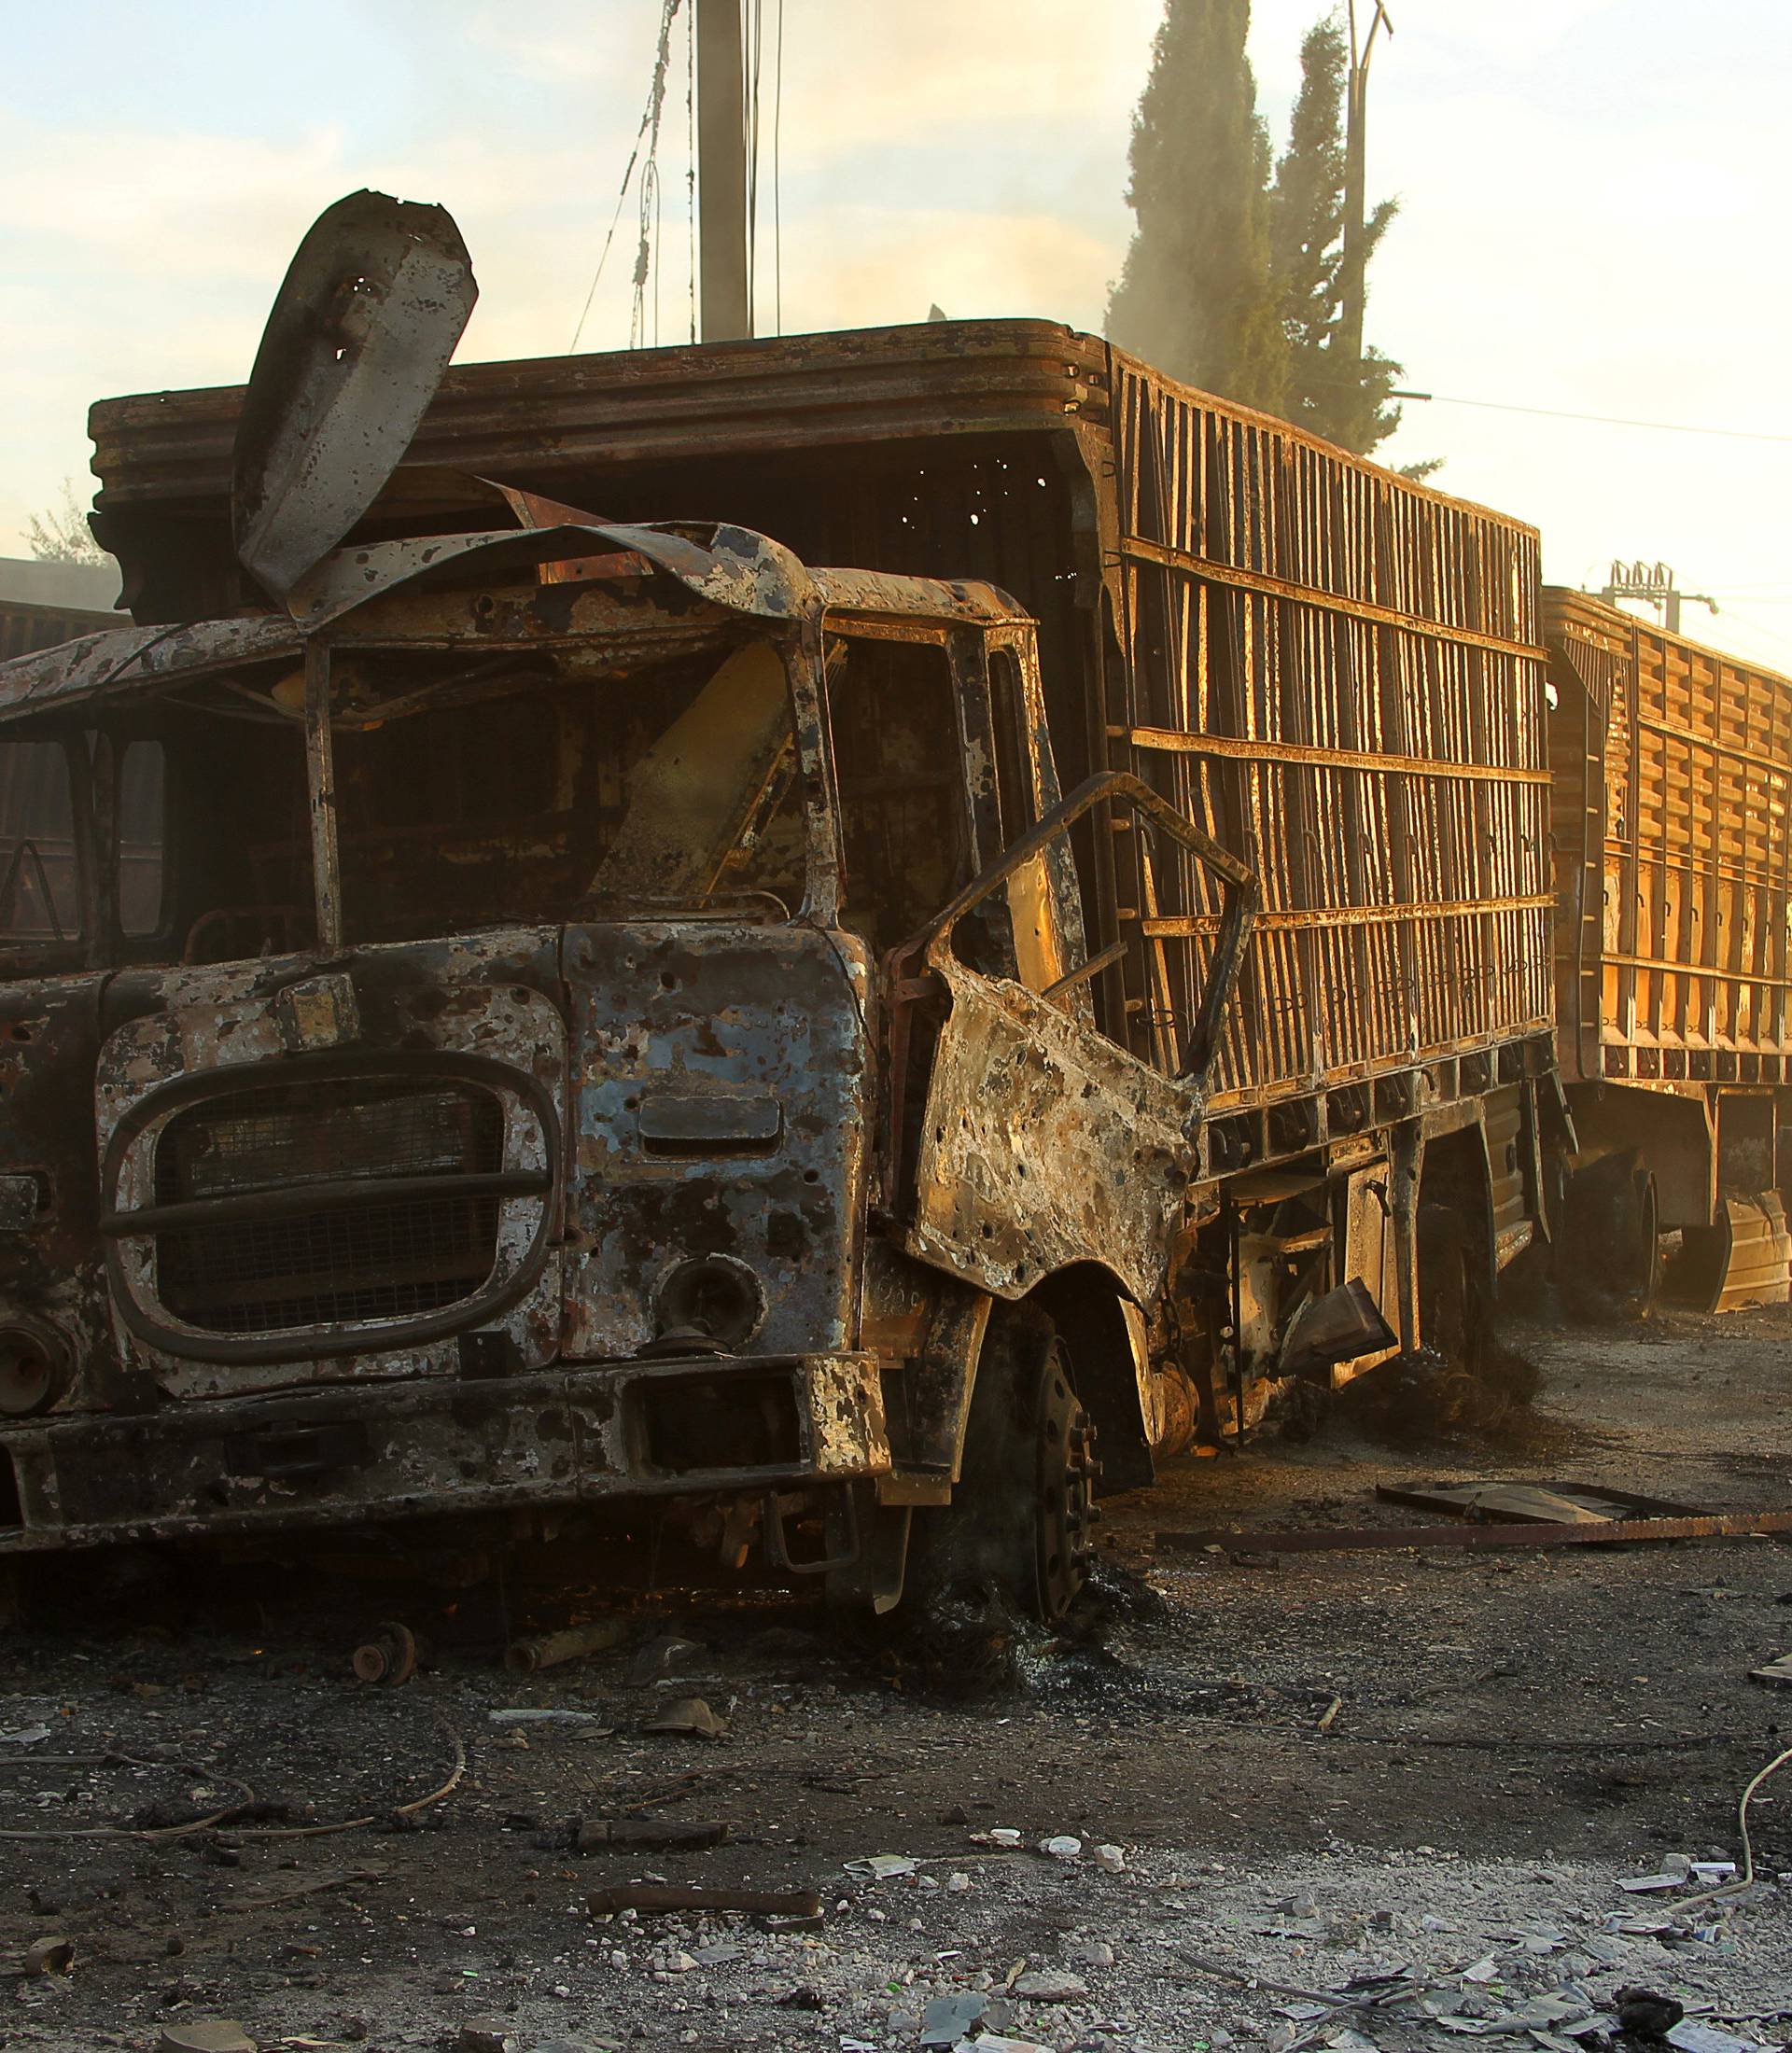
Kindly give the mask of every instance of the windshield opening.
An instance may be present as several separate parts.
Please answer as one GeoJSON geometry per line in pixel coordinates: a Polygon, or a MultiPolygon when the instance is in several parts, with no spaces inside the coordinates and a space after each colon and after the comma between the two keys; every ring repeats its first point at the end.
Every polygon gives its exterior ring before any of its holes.
{"type": "MultiPolygon", "coordinates": [[[[330,663],[337,858],[347,942],[409,941],[494,925],[680,913],[788,919],[805,899],[806,843],[784,658],[770,640],[712,632],[649,660],[596,639],[516,652],[338,648],[330,663]]],[[[317,944],[302,674],[288,658],[193,679],[135,706],[104,749],[92,731],[0,745],[0,947],[57,959],[83,943],[77,817],[116,817],[116,932],[100,951],[128,960],[224,962],[317,944]],[[105,777],[116,780],[111,806],[98,802],[105,777]]]]}
{"type": "MultiPolygon", "coordinates": [[[[401,719],[355,720],[367,681],[353,656],[333,664],[338,846],[347,940],[393,941],[493,924],[748,909],[788,918],[804,899],[804,830],[793,789],[794,746],[783,660],[769,642],[716,647],[618,672],[577,649],[528,657],[529,672],[497,695],[427,702],[401,719]]],[[[408,688],[388,671],[379,681],[379,699],[408,688]]]]}

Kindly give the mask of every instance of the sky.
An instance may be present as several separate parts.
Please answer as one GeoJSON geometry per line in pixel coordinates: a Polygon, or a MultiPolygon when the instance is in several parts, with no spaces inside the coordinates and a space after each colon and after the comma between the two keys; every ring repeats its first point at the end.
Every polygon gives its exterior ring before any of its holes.
{"type": "MultiPolygon", "coordinates": [[[[1552,581],[1598,586],[1613,558],[1663,560],[1720,611],[1687,608],[1688,632],[1792,672],[1792,398],[1783,370],[1792,297],[1785,233],[1785,95],[1792,75],[1792,6],[1763,0],[1388,0],[1394,32],[1376,45],[1368,117],[1368,194],[1401,205],[1372,272],[1366,332],[1433,400],[1410,403],[1383,460],[1444,459],[1434,483],[1536,524],[1552,581]],[[1519,407],[1732,431],[1690,435],[1499,410],[1519,407]]],[[[292,248],[326,203],[363,185],[449,206],[471,247],[482,292],[459,360],[562,353],[578,328],[648,92],[661,0],[64,0],[53,8],[10,0],[0,122],[0,554],[26,554],[25,520],[90,485],[85,407],[99,396],[242,381],[292,248]]],[[[763,8],[759,328],[792,331],[954,315],[1039,314],[1097,330],[1131,229],[1124,196],[1130,122],[1162,0],[783,0],[780,67],[775,0],[763,8]],[[775,126],[778,235],[770,221],[775,126]]],[[[690,318],[684,24],[678,21],[659,154],[658,267],[648,339],[683,341],[690,318]]],[[[1284,134],[1302,37],[1327,0],[1254,0],[1251,50],[1272,137],[1284,134]]],[[[582,349],[627,346],[639,211],[631,189],[582,329],[582,349]]]]}

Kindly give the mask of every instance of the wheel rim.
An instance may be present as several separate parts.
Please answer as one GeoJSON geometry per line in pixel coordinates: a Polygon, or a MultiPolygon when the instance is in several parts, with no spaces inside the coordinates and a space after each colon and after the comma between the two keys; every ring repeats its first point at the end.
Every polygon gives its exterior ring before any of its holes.
{"type": "Polygon", "coordinates": [[[1093,1555],[1093,1529],[1101,1513],[1094,1501],[1094,1487],[1101,1467],[1094,1453],[1095,1426],[1071,1385],[1059,1351],[1055,1348],[1040,1370],[1035,1413],[1037,1461],[1035,1543],[1038,1602],[1041,1615],[1049,1620],[1062,1616],[1085,1585],[1093,1555]]]}

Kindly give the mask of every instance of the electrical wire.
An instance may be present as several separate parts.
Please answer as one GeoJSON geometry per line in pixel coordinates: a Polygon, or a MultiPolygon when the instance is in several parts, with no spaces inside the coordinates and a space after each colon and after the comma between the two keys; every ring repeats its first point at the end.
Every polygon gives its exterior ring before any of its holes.
{"type": "Polygon", "coordinates": [[[1697,426],[1637,418],[1614,416],[1471,398],[1396,388],[1389,393],[1390,398],[1531,415],[1538,417],[1714,438],[1777,443],[1792,443],[1792,434],[1697,426]]]}
{"type": "Polygon", "coordinates": [[[759,147],[761,125],[763,0],[745,0],[747,31],[750,46],[750,59],[744,68],[745,108],[744,115],[748,143],[748,218],[747,222],[748,332],[752,333],[755,324],[759,147]]]}
{"type": "Polygon", "coordinates": [[[1743,1790],[1739,1803],[1738,1817],[1743,1853],[1743,1872],[1737,1879],[1690,1897],[1677,1899],[1672,1906],[1676,1917],[1693,1906],[1717,1902],[1743,1892],[1753,1885],[1755,1877],[1752,1843],[1748,1827],[1749,1805],[1757,1790],[1792,1757],[1792,1747],[1787,1747],[1754,1776],[1743,1790]]]}
{"type": "Polygon", "coordinates": [[[694,120],[695,85],[695,4],[686,7],[687,36],[687,171],[686,175],[689,283],[689,342],[693,344],[697,342],[697,288],[698,268],[696,234],[696,195],[697,163],[694,120]]]}
{"type": "Polygon", "coordinates": [[[664,0],[655,63],[646,104],[618,193],[617,201],[587,296],[569,345],[568,354],[576,352],[593,305],[641,150],[642,140],[651,135],[650,161],[657,147],[660,114],[663,107],[671,28],[679,8],[686,0],[664,0]]]}

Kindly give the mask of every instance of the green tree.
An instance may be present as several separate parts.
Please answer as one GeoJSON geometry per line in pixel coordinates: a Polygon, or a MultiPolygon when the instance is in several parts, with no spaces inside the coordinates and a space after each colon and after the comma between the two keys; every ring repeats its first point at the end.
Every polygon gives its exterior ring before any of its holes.
{"type": "Polygon", "coordinates": [[[64,480],[62,506],[27,519],[26,537],[33,554],[37,560],[101,566],[111,560],[92,536],[85,512],[77,503],[73,480],[64,480]]]}
{"type": "MultiPolygon", "coordinates": [[[[1349,46],[1336,17],[1318,23],[1304,39],[1301,55],[1302,79],[1292,118],[1288,147],[1279,161],[1269,199],[1271,264],[1289,353],[1285,409],[1288,419],[1358,454],[1368,454],[1396,427],[1401,412],[1388,398],[1403,367],[1374,348],[1365,349],[1359,363],[1346,363],[1339,355],[1343,287],[1342,250],[1345,217],[1345,114],[1349,46]]],[[[1372,258],[1397,209],[1397,202],[1379,203],[1365,225],[1365,264],[1372,258]]]]}
{"type": "Polygon", "coordinates": [[[1120,279],[1110,294],[1106,330],[1117,343],[1203,390],[1276,412],[1284,405],[1288,351],[1270,258],[1269,206],[1270,146],[1256,106],[1254,78],[1245,52],[1250,0],[1169,0],[1155,39],[1151,71],[1134,119],[1127,199],[1138,223],[1120,279]]]}

